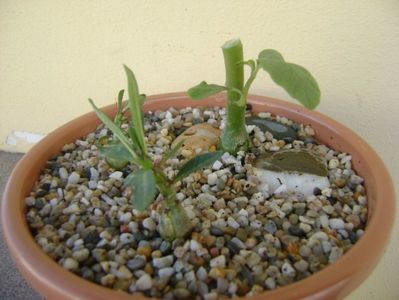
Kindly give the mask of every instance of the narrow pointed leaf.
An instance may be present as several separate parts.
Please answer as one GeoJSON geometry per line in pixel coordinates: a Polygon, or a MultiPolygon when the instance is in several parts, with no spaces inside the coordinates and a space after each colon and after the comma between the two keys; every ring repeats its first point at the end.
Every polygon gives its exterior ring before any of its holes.
{"type": "Polygon", "coordinates": [[[118,96],[118,111],[121,112],[123,111],[123,99],[124,91],[123,89],[119,91],[118,96]]]}
{"type": "Polygon", "coordinates": [[[182,179],[186,177],[192,173],[201,169],[208,166],[220,158],[223,154],[223,152],[219,151],[215,151],[217,152],[212,152],[199,155],[188,161],[180,170],[176,176],[174,180],[175,181],[181,180],[182,179]]]}
{"type": "Polygon", "coordinates": [[[134,132],[135,131],[139,146],[143,153],[147,155],[147,149],[144,138],[143,118],[143,114],[142,107],[144,101],[143,96],[139,94],[139,91],[136,79],[133,72],[126,66],[124,66],[126,72],[128,84],[129,103],[129,107],[131,112],[133,128],[134,132]]]}
{"type": "Polygon", "coordinates": [[[314,77],[303,67],[296,64],[286,62],[280,53],[275,50],[267,49],[259,53],[258,62],[263,69],[270,74],[271,77],[274,82],[284,88],[290,96],[296,99],[309,109],[313,109],[320,103],[320,89],[314,77]]]}
{"type": "Polygon", "coordinates": [[[132,158],[132,162],[136,163],[140,163],[139,162],[137,155],[130,146],[130,143],[128,139],[120,128],[115,124],[113,122],[104,112],[97,108],[93,101],[90,98],[89,101],[98,117],[113,133],[120,141],[123,145],[129,152],[130,153],[132,158]]]}
{"type": "Polygon", "coordinates": [[[207,82],[203,81],[201,83],[189,89],[187,92],[190,97],[195,100],[199,100],[204,99],[208,97],[223,91],[227,90],[228,89],[224,86],[213,84],[208,84],[207,82]]]}
{"type": "Polygon", "coordinates": [[[141,169],[132,173],[126,178],[124,182],[124,187],[129,186],[134,190],[132,198],[134,208],[140,211],[144,211],[154,200],[157,192],[156,183],[155,177],[153,171],[150,169],[141,169]]]}

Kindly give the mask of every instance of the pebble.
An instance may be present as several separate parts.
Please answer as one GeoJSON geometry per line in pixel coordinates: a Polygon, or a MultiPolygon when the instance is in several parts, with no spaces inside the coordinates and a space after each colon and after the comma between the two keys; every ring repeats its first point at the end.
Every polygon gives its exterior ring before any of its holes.
{"type": "Polygon", "coordinates": [[[273,234],[277,231],[277,227],[274,221],[270,220],[268,220],[265,226],[265,230],[270,233],[273,234]]]}
{"type": "Polygon", "coordinates": [[[90,251],[88,249],[84,248],[77,250],[74,251],[72,255],[75,260],[79,262],[83,262],[84,261],[89,257],[90,251]]]}
{"type": "Polygon", "coordinates": [[[309,266],[309,263],[306,261],[302,259],[298,261],[294,264],[295,269],[300,272],[302,272],[302,273],[307,271],[309,266]]]}
{"type": "Polygon", "coordinates": [[[68,184],[77,184],[79,182],[80,178],[80,174],[76,172],[73,172],[69,175],[68,180],[68,184]]]}
{"type": "Polygon", "coordinates": [[[141,256],[138,256],[134,258],[129,260],[127,264],[128,268],[134,271],[140,269],[142,269],[146,264],[146,260],[145,258],[141,256]]]}
{"type": "Polygon", "coordinates": [[[142,224],[145,229],[147,229],[151,231],[155,231],[156,227],[156,224],[152,218],[147,218],[143,220],[142,224]]]}
{"type": "Polygon", "coordinates": [[[119,238],[122,244],[126,244],[130,243],[134,241],[134,236],[132,234],[128,233],[122,233],[119,238]]]}
{"type": "Polygon", "coordinates": [[[137,290],[141,291],[150,290],[153,284],[152,279],[148,274],[144,274],[137,280],[136,285],[137,290]]]}
{"type": "Polygon", "coordinates": [[[132,278],[133,275],[132,274],[127,267],[123,266],[120,266],[116,274],[116,276],[120,279],[128,279],[132,278]]]}
{"type": "Polygon", "coordinates": [[[79,265],[78,261],[74,260],[76,259],[70,258],[66,258],[63,263],[63,267],[68,270],[73,270],[73,271],[78,269],[79,265]]]}
{"type": "Polygon", "coordinates": [[[335,218],[333,218],[329,220],[329,226],[333,229],[344,229],[345,227],[345,222],[341,219],[335,218]]]}
{"type": "Polygon", "coordinates": [[[170,267],[166,267],[166,268],[159,269],[158,274],[161,280],[162,279],[168,279],[173,275],[175,271],[174,268],[170,267]]]}
{"type": "Polygon", "coordinates": [[[281,270],[284,275],[288,277],[295,277],[296,273],[295,269],[292,266],[292,265],[287,262],[285,262],[282,266],[281,270]]]}
{"type": "Polygon", "coordinates": [[[207,181],[210,186],[216,185],[218,177],[215,173],[210,173],[207,178],[207,181]]]}
{"type": "Polygon", "coordinates": [[[227,224],[231,227],[235,229],[239,228],[240,226],[240,225],[233,217],[229,216],[227,220],[227,224]]]}
{"type": "Polygon", "coordinates": [[[226,265],[226,257],[223,255],[221,255],[216,257],[211,260],[210,261],[210,265],[212,268],[219,267],[223,267],[223,269],[226,265]]]}
{"type": "Polygon", "coordinates": [[[333,263],[337,261],[343,254],[343,250],[342,248],[334,247],[331,250],[330,254],[328,259],[329,263],[333,263]]]}
{"type": "Polygon", "coordinates": [[[174,260],[173,256],[171,255],[169,255],[164,257],[153,259],[153,266],[158,269],[163,269],[161,268],[169,267],[173,264],[174,260]]]}
{"type": "Polygon", "coordinates": [[[274,278],[270,277],[268,277],[265,282],[266,287],[271,290],[276,288],[276,283],[274,278]]]}

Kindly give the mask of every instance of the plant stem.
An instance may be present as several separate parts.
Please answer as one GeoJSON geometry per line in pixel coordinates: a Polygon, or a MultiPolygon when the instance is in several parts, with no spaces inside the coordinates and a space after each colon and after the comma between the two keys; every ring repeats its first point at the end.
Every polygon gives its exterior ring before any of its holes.
{"type": "Polygon", "coordinates": [[[221,148],[226,151],[233,154],[237,153],[240,150],[246,150],[249,145],[249,137],[245,127],[245,113],[246,97],[234,90],[243,91],[244,85],[244,75],[243,52],[242,42],[238,39],[237,39],[226,42],[222,47],[225,62],[226,80],[226,87],[229,88],[227,95],[228,106],[227,107],[227,121],[226,126],[222,133],[221,142],[221,148]]]}
{"type": "Polygon", "coordinates": [[[176,192],[172,185],[164,174],[162,169],[155,167],[154,172],[156,179],[157,185],[160,192],[164,197],[164,203],[162,207],[161,216],[159,224],[160,226],[159,231],[162,237],[167,240],[173,240],[177,238],[183,238],[192,231],[192,224],[185,211],[178,200],[176,194],[176,192]]]}

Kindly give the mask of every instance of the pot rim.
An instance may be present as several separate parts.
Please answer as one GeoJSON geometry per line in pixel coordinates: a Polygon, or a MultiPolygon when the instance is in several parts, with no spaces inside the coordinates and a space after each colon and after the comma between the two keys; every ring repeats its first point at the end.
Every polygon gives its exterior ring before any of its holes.
{"type": "MultiPolygon", "coordinates": [[[[395,209],[395,194],[392,180],[383,162],[374,150],[360,137],[350,129],[328,117],[316,111],[310,111],[299,105],[263,96],[249,95],[248,102],[255,106],[262,105],[262,110],[277,108],[282,109],[286,112],[284,116],[295,121],[302,116],[307,119],[301,123],[311,123],[313,127],[323,127],[328,129],[332,136],[346,135],[354,150],[367,156],[370,161],[358,161],[367,165],[369,170],[379,174],[378,178],[373,178],[373,197],[378,197],[379,201],[373,201],[369,207],[369,220],[364,234],[349,251],[342,256],[337,262],[306,278],[275,290],[265,292],[259,295],[250,297],[252,299],[298,299],[312,295],[312,299],[318,299],[328,294],[330,288],[343,288],[339,296],[344,296],[361,283],[375,266],[383,251],[388,244],[389,236],[393,226],[395,209]],[[352,278],[356,273],[358,277],[354,282],[352,278]],[[353,288],[345,288],[349,283],[353,288]]],[[[10,252],[18,267],[34,288],[43,293],[39,287],[46,286],[52,292],[43,296],[48,296],[63,293],[68,299],[109,299],[114,296],[120,299],[149,299],[139,294],[128,294],[103,287],[82,278],[64,269],[48,256],[44,252],[35,241],[29,230],[23,209],[25,205],[22,190],[32,190],[33,185],[26,182],[27,177],[26,173],[31,160],[46,161],[49,157],[48,152],[44,153],[46,148],[51,148],[51,153],[55,154],[64,145],[60,143],[71,127],[84,131],[83,136],[93,129],[93,124],[101,124],[94,112],[89,112],[69,122],[50,133],[30,150],[18,163],[14,169],[7,183],[3,196],[1,215],[3,230],[10,252]]],[[[190,101],[184,92],[153,95],[149,97],[145,104],[146,111],[165,101],[183,102],[190,106],[210,106],[203,103],[209,103],[213,106],[225,106],[225,94],[208,97],[207,102],[190,101]]],[[[115,104],[101,108],[108,113],[115,113],[115,104]]],[[[40,170],[35,170],[36,180],[40,170]]],[[[367,192],[371,189],[366,183],[367,192]]],[[[171,105],[175,107],[183,107],[178,105],[171,105]]],[[[340,148],[339,142],[335,148],[340,148]]]]}

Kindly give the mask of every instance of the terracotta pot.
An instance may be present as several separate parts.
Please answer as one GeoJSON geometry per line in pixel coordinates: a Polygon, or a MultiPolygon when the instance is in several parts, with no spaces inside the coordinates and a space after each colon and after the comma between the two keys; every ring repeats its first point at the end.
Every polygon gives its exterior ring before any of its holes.
{"type": "MultiPolygon", "coordinates": [[[[311,124],[315,130],[319,140],[337,150],[352,154],[354,168],[365,180],[369,204],[369,216],[368,225],[364,235],[339,261],[327,267],[318,273],[296,283],[256,296],[251,299],[339,299],[350,293],[367,277],[376,265],[387,245],[394,220],[395,202],[394,188],[390,177],[382,161],[366,142],[353,132],[335,121],[317,112],[311,111],[294,104],[259,96],[250,96],[249,100],[255,112],[268,111],[304,124],[311,124]]],[[[41,294],[48,299],[146,299],[142,296],[118,292],[87,281],[64,269],[44,253],[34,240],[29,230],[25,217],[25,206],[24,199],[32,189],[39,174],[48,159],[59,152],[63,145],[74,141],[93,131],[100,122],[92,111],[68,123],[48,135],[20,160],[7,183],[2,204],[2,222],[8,247],[19,269],[31,285],[41,294]]],[[[225,106],[225,99],[224,95],[211,97],[205,101],[190,101],[184,92],[151,96],[144,106],[146,110],[166,109],[170,107],[181,108],[189,106],[225,106]]],[[[110,114],[115,114],[115,105],[110,105],[103,109],[110,114]]]]}

